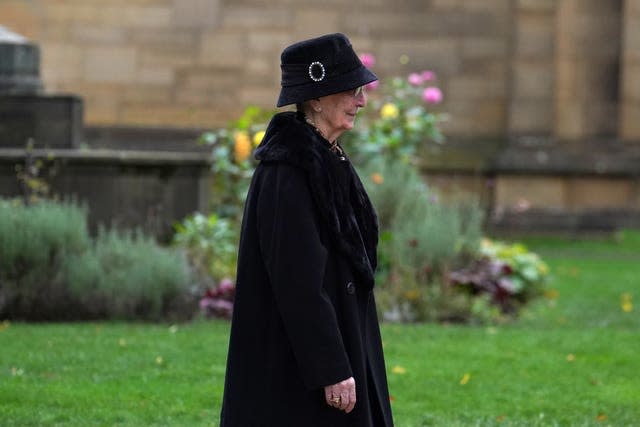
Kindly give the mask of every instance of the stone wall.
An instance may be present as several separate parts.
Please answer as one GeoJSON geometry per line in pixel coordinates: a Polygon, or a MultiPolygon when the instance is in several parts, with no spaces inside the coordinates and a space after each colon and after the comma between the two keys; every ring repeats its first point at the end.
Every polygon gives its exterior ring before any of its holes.
{"type": "Polygon", "coordinates": [[[370,0],[304,2],[291,0],[99,0],[3,0],[0,4],[0,23],[40,43],[42,50],[42,73],[47,91],[76,93],[85,99],[86,121],[89,125],[159,125],[207,127],[225,122],[250,102],[271,107],[278,94],[280,50],[293,41],[331,31],[347,32],[359,52],[373,52],[378,58],[377,72],[384,77],[427,68],[437,71],[445,94],[444,109],[453,116],[447,130],[457,135],[550,134],[568,138],[618,133],[627,139],[640,139],[640,88],[633,77],[640,66],[640,0],[406,0],[394,2],[370,0]],[[408,55],[409,63],[403,66],[399,61],[401,55],[408,55]]]}
{"type": "Polygon", "coordinates": [[[490,205],[495,218],[509,218],[509,213],[544,221],[544,214],[599,215],[605,222],[611,211],[625,212],[625,225],[640,212],[639,193],[640,157],[640,0],[355,0],[349,1],[239,0],[1,0],[0,23],[41,44],[43,81],[48,92],[77,94],[85,99],[85,123],[100,126],[133,126],[202,128],[219,125],[236,117],[247,104],[273,107],[279,91],[279,52],[291,42],[331,31],[346,32],[359,52],[370,52],[377,56],[376,72],[383,78],[429,68],[437,72],[445,97],[442,109],[451,115],[445,126],[449,141],[442,154],[427,161],[426,173],[446,189],[458,184],[480,194],[490,205]],[[403,54],[409,63],[401,64],[403,54]]]}
{"type": "MultiPolygon", "coordinates": [[[[128,229],[140,229],[164,242],[169,242],[174,231],[174,224],[196,211],[205,212],[209,208],[208,201],[210,163],[206,157],[197,153],[181,153],[138,151],[118,151],[103,149],[81,150],[57,149],[34,149],[29,152],[30,159],[39,164],[40,176],[45,178],[50,187],[50,195],[58,199],[74,200],[87,208],[88,220],[92,232],[96,233],[100,226],[128,229]]],[[[27,166],[24,149],[0,148],[0,196],[19,197],[23,194],[21,186],[16,177],[16,165],[27,166]]]]}
{"type": "Polygon", "coordinates": [[[622,111],[620,115],[620,122],[619,133],[622,139],[636,140],[640,140],[640,79],[637,77],[640,76],[640,0],[627,0],[625,3],[622,26],[623,32],[622,52],[621,95],[621,100],[622,111]]]}
{"type": "Polygon", "coordinates": [[[640,139],[640,88],[633,77],[640,66],[640,0],[406,0],[394,2],[370,0],[304,2],[289,0],[88,0],[3,0],[0,4],[0,23],[37,41],[42,47],[42,73],[47,91],[76,93],[85,99],[86,121],[89,125],[159,125],[207,127],[225,122],[249,103],[272,107],[278,94],[280,50],[293,41],[332,31],[347,32],[359,52],[373,52],[378,58],[377,72],[384,77],[427,68],[437,71],[445,94],[444,108],[452,117],[447,131],[457,135],[547,134],[568,138],[618,133],[628,139],[640,139]],[[409,63],[403,66],[399,61],[401,55],[408,55],[409,63]]]}
{"type": "Polygon", "coordinates": [[[334,31],[346,32],[359,52],[374,52],[378,59],[377,71],[383,76],[430,68],[438,72],[447,100],[444,108],[454,116],[451,125],[458,133],[469,134],[504,132],[507,118],[513,3],[508,0],[449,0],[388,2],[379,0],[329,1],[309,2],[285,0],[112,0],[108,2],[93,0],[78,1],[72,0],[3,0],[0,4],[0,22],[39,43],[42,50],[42,74],[47,91],[76,93],[85,99],[86,123],[93,125],[162,125],[208,127],[235,117],[245,104],[254,103],[267,107],[274,105],[279,85],[279,55],[283,47],[296,40],[334,31]],[[399,61],[401,55],[408,55],[409,63],[403,66],[399,61]]]}

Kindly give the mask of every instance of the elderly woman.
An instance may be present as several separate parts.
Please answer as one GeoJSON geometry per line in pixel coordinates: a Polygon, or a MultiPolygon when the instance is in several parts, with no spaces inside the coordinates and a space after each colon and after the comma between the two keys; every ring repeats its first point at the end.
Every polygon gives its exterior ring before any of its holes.
{"type": "Polygon", "coordinates": [[[288,427],[393,426],[381,340],[373,292],[378,237],[377,217],[363,186],[337,138],[353,127],[358,110],[367,104],[363,86],[378,78],[361,63],[344,34],[331,34],[290,45],[281,54],[282,87],[277,106],[296,104],[298,112],[281,112],[274,116],[255,155],[260,162],[255,171],[246,202],[240,241],[236,296],[231,331],[220,427],[244,427],[255,426],[288,427]]]}

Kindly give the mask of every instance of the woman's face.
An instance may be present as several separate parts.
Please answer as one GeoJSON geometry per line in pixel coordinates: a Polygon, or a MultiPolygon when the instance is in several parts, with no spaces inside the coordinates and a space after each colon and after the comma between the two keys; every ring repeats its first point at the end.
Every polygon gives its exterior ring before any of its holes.
{"type": "Polygon", "coordinates": [[[318,115],[316,116],[318,125],[322,126],[330,141],[334,139],[344,132],[353,128],[356,116],[360,108],[366,106],[366,96],[363,86],[359,88],[326,96],[318,99],[317,102],[321,109],[318,115]]]}

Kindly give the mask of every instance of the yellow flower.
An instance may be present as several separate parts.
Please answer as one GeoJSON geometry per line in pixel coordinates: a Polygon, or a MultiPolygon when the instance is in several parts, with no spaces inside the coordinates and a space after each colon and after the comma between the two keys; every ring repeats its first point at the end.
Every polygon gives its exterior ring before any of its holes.
{"type": "Polygon", "coordinates": [[[266,132],[263,130],[260,131],[254,134],[253,141],[254,146],[258,146],[261,142],[264,137],[266,132]]]}
{"type": "Polygon", "coordinates": [[[163,358],[161,356],[157,356],[155,360],[156,364],[161,365],[162,365],[163,361],[163,358]]]}
{"type": "Polygon", "coordinates": [[[566,360],[569,362],[571,362],[575,361],[576,358],[574,354],[569,354],[566,356],[566,360]]]}
{"type": "Polygon", "coordinates": [[[374,173],[371,175],[371,179],[373,183],[379,185],[383,183],[384,181],[384,176],[379,173],[374,173]]]}
{"type": "Polygon", "coordinates": [[[127,345],[127,343],[125,339],[124,338],[120,338],[118,342],[120,347],[126,347],[127,345]]]}
{"type": "Polygon", "coordinates": [[[249,156],[251,152],[251,143],[247,132],[243,131],[238,131],[235,135],[234,154],[235,160],[238,163],[245,161],[249,156]]]}
{"type": "Polygon", "coordinates": [[[8,320],[4,320],[0,325],[0,332],[4,331],[8,329],[10,325],[10,322],[8,320]]]}
{"type": "Polygon", "coordinates": [[[402,366],[397,365],[392,368],[392,373],[395,374],[402,375],[406,373],[406,368],[402,367],[402,366]]]}
{"type": "Polygon", "coordinates": [[[387,103],[382,106],[380,113],[381,118],[386,119],[393,119],[397,118],[399,114],[399,110],[397,106],[395,104],[391,103],[387,103]]]}
{"type": "Polygon", "coordinates": [[[466,385],[469,381],[471,377],[471,374],[469,373],[465,373],[461,379],[459,383],[461,384],[459,385],[466,385]]]}

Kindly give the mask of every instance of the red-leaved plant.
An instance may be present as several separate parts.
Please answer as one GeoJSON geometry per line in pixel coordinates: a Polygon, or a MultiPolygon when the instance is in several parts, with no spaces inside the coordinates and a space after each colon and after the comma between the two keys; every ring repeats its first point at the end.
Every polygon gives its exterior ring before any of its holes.
{"type": "Polygon", "coordinates": [[[207,289],[199,303],[200,308],[205,317],[210,318],[218,318],[231,319],[233,311],[233,303],[235,295],[235,287],[233,283],[230,279],[223,279],[216,288],[207,289]]]}

